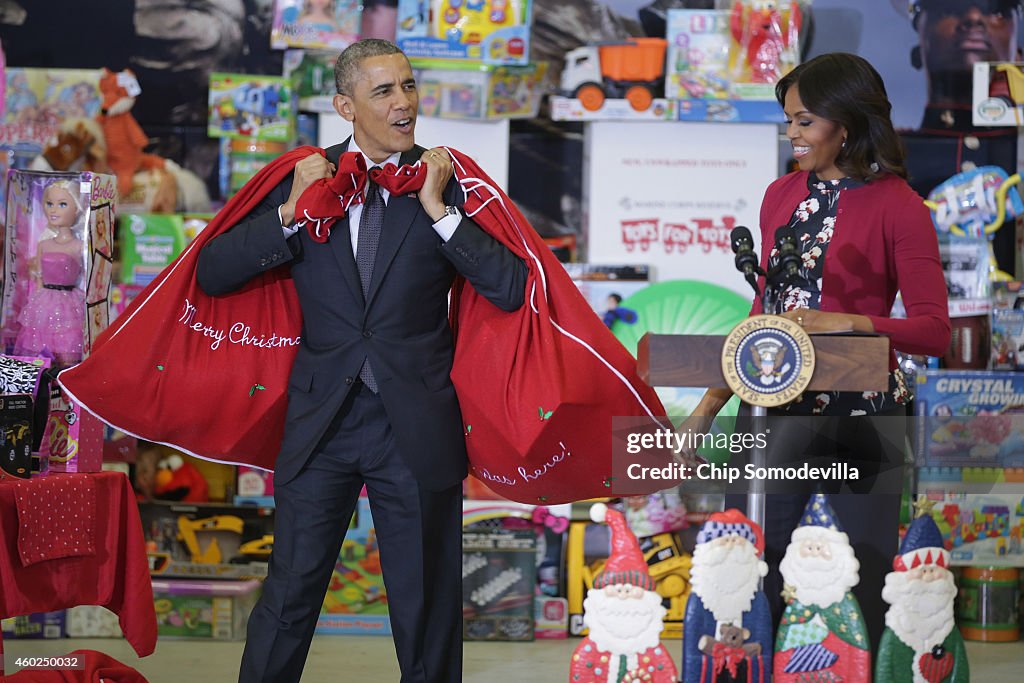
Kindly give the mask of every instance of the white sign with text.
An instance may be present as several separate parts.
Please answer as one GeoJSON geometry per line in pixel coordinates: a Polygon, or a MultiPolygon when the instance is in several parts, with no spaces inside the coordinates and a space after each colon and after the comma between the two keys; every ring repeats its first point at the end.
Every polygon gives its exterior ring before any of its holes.
{"type": "Polygon", "coordinates": [[[652,280],[689,279],[701,280],[732,289],[744,296],[752,296],[752,290],[734,267],[729,232],[739,224],[749,227],[760,254],[758,217],[765,188],[778,176],[778,127],[773,124],[658,122],[590,122],[586,127],[584,188],[586,261],[596,264],[649,264],[653,267],[652,280]]]}

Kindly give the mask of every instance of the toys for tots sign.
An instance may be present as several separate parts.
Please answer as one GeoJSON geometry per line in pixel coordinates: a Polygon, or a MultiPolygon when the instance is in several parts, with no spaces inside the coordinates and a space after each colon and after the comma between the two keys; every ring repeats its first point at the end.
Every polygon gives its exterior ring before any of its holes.
{"type": "Polygon", "coordinates": [[[593,122],[587,127],[588,175],[584,188],[587,211],[587,261],[594,263],[631,263],[652,265],[657,280],[698,279],[729,287],[746,296],[751,292],[741,276],[727,277],[733,267],[729,233],[738,225],[747,225],[758,240],[758,215],[764,190],[778,175],[777,127],[763,124],[593,122]]]}

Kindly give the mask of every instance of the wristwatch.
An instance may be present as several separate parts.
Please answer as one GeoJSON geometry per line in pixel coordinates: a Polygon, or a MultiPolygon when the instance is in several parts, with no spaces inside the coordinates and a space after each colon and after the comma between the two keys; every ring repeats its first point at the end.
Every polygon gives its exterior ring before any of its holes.
{"type": "Polygon", "coordinates": [[[458,216],[460,215],[458,210],[456,206],[450,205],[446,205],[444,208],[444,214],[442,217],[442,219],[448,216],[458,216]]]}

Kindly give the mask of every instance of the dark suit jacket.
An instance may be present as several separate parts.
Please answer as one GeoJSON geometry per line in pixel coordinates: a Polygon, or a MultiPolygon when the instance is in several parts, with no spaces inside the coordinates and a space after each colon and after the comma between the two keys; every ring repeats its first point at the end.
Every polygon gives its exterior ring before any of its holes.
{"type": "MultiPolygon", "coordinates": [[[[258,274],[275,267],[290,267],[303,314],[302,340],[289,378],[287,418],[275,476],[278,482],[288,481],[302,469],[356,380],[365,357],[370,360],[400,453],[423,487],[439,490],[453,485],[466,476],[467,466],[462,419],[450,375],[454,345],[447,317],[447,296],[457,271],[466,277],[479,293],[504,310],[513,311],[523,304],[527,270],[524,263],[465,217],[450,240],[443,243],[415,195],[389,197],[369,292],[365,303],[351,246],[347,217],[335,223],[328,243],[315,243],[304,228],[285,240],[276,209],[287,200],[291,187],[290,175],[241,223],[209,242],[201,251],[197,271],[198,283],[207,294],[229,296],[258,274]]],[[[462,192],[453,179],[446,191],[446,202],[461,205],[462,192]]],[[[400,164],[413,164],[425,150],[417,146],[401,155],[400,164]]],[[[349,141],[326,149],[328,159],[336,164],[349,141]]]]}

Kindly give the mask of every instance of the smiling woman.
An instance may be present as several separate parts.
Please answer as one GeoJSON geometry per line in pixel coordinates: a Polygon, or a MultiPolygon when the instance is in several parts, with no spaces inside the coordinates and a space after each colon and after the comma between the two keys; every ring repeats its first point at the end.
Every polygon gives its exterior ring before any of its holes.
{"type": "MultiPolygon", "coordinates": [[[[921,198],[906,183],[903,149],[890,121],[891,106],[881,77],[867,61],[853,54],[829,53],[801,64],[779,81],[775,93],[787,116],[787,134],[800,168],[769,185],[761,207],[762,244],[774,244],[778,226],[792,231],[801,256],[797,273],[783,284],[775,310],[762,311],[760,299],[755,301],[750,312],[781,314],[813,333],[851,331],[887,335],[892,349],[911,353],[942,354],[950,340],[945,285],[939,259],[936,233],[921,198]],[[893,321],[890,312],[897,291],[901,291],[908,318],[893,321]]],[[[865,455],[902,463],[902,455],[883,454],[886,443],[903,443],[885,438],[876,430],[887,421],[901,435],[909,395],[905,381],[891,353],[888,389],[878,392],[811,392],[769,413],[771,437],[767,446],[767,465],[798,468],[811,458],[822,457],[841,466],[865,455]],[[812,424],[817,441],[793,426],[800,423],[789,416],[822,416],[812,424]],[[888,416],[881,423],[854,416],[888,416]]],[[[870,499],[859,496],[837,496],[832,500],[853,542],[871,546],[862,557],[861,583],[857,591],[869,633],[877,640],[884,625],[880,578],[887,569],[884,559],[895,555],[899,496],[872,493],[870,499]],[[857,511],[872,508],[870,521],[857,511]]],[[[780,559],[807,498],[777,493],[766,513],[766,557],[780,559]]],[[[705,432],[729,393],[710,389],[680,431],[705,432]]],[[[772,573],[765,581],[765,592],[777,617],[781,612],[779,576],[772,573]]],[[[778,267],[779,250],[764,249],[761,266],[767,273],[778,267]]],[[[725,507],[744,507],[743,501],[729,498],[725,507]]]]}

